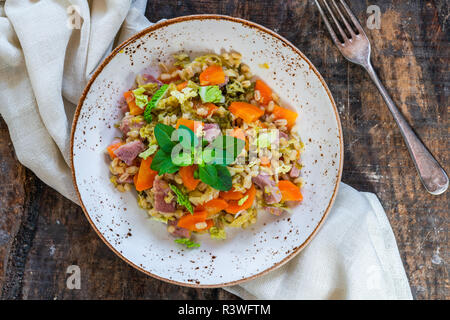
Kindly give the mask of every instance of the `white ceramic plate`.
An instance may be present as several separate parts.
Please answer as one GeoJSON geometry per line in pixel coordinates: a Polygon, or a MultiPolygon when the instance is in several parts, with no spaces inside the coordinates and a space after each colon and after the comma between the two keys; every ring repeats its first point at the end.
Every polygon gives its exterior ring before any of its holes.
{"type": "Polygon", "coordinates": [[[283,264],[299,252],[311,239],[323,222],[335,198],[342,171],[343,151],[341,128],[336,106],[326,84],[315,68],[301,52],[285,39],[262,26],[243,20],[224,16],[210,15],[201,15],[176,18],[155,25],[136,35],[114,50],[98,69],[87,86],[77,108],[72,130],[72,165],[74,182],[84,211],[91,224],[102,239],[117,255],[136,268],[156,278],[181,285],[200,287],[217,287],[236,284],[259,276],[283,264]],[[202,248],[189,250],[175,243],[163,224],[147,218],[146,212],[138,207],[135,193],[118,193],[109,181],[110,176],[104,150],[119,132],[114,125],[121,117],[118,105],[123,93],[132,86],[136,75],[157,67],[159,61],[169,61],[173,53],[184,51],[194,55],[207,52],[219,53],[224,50],[240,52],[254,74],[268,83],[284,101],[298,112],[299,133],[305,145],[302,174],[306,183],[303,189],[304,201],[294,212],[277,217],[263,213],[259,214],[257,223],[246,230],[227,228],[228,238],[224,241],[211,240],[208,235],[197,236],[202,248]],[[269,70],[258,66],[265,63],[269,65],[269,70]]]}

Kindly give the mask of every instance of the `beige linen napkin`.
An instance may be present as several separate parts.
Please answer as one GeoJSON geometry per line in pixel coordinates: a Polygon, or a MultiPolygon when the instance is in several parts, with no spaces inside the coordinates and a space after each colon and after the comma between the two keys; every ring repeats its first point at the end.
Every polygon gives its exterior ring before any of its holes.
{"type": "MultiPolygon", "coordinates": [[[[145,9],[146,0],[92,0],[20,0],[0,1],[0,113],[7,123],[17,156],[20,162],[34,172],[43,181],[71,200],[77,202],[69,170],[70,134],[71,124],[77,101],[91,74],[113,46],[151,24],[142,13],[145,9]]],[[[398,251],[395,239],[383,209],[375,195],[357,191],[342,183],[337,200],[324,225],[315,238],[298,256],[281,268],[255,280],[225,289],[247,299],[411,299],[411,293],[398,251]]]]}
{"type": "Polygon", "coordinates": [[[145,9],[146,0],[133,1],[129,0],[97,0],[88,2],[84,0],[31,0],[11,1],[0,1],[0,111],[7,124],[19,161],[34,172],[39,178],[74,202],[78,202],[72,183],[69,165],[70,153],[70,133],[73,116],[79,98],[91,74],[116,43],[124,40],[133,34],[151,24],[142,13],[145,9]]]}

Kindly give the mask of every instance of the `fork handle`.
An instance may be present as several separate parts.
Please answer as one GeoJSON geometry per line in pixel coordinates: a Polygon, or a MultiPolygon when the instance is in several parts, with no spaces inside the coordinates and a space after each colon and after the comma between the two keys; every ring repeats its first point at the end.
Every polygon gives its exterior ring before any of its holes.
{"type": "Polygon", "coordinates": [[[447,190],[449,183],[448,177],[444,170],[437,161],[427,149],[414,132],[404,117],[398,109],[378,77],[369,60],[369,63],[364,67],[380,92],[386,103],[396,122],[399,127],[411,157],[419,174],[421,180],[426,189],[430,194],[437,195],[441,194],[447,190]]]}

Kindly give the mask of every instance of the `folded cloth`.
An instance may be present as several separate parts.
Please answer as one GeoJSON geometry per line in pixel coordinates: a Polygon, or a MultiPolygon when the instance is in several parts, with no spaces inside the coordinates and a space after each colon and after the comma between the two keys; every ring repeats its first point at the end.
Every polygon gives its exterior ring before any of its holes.
{"type": "MultiPolygon", "coordinates": [[[[151,24],[144,15],[146,0],[103,0],[99,1],[75,0],[40,0],[0,1],[0,113],[5,120],[19,161],[34,172],[43,181],[74,202],[78,202],[72,183],[69,165],[71,124],[78,99],[90,76],[102,60],[115,45],[151,24]]],[[[298,256],[284,266],[269,274],[238,286],[225,288],[243,298],[264,299],[411,299],[411,294],[393,234],[385,214],[376,196],[372,194],[358,192],[342,183],[337,200],[324,225],[315,238],[298,256]]]]}
{"type": "Polygon", "coordinates": [[[122,41],[151,24],[143,14],[146,4],[146,0],[113,0],[89,1],[91,8],[86,0],[66,0],[58,1],[46,0],[36,1],[32,0],[12,1],[0,1],[0,112],[7,124],[17,157],[21,163],[30,169],[43,181],[74,202],[78,202],[72,183],[69,163],[70,157],[70,137],[71,125],[78,100],[91,74],[116,43],[122,41]]]}
{"type": "Polygon", "coordinates": [[[377,197],[371,193],[360,192],[341,182],[337,197],[332,209],[321,228],[313,240],[298,255],[285,265],[266,275],[241,285],[224,288],[245,299],[412,299],[410,288],[399,254],[395,238],[385,213],[377,197]]]}

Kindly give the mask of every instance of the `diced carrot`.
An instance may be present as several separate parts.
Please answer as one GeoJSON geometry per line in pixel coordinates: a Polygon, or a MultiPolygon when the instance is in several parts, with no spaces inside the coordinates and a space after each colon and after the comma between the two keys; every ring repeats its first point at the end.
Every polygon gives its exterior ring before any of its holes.
{"type": "Polygon", "coordinates": [[[137,191],[144,191],[144,190],[152,188],[154,180],[158,172],[153,170],[150,168],[152,161],[153,157],[148,157],[147,159],[143,159],[141,162],[139,170],[134,179],[135,186],[137,191]]]}
{"type": "Polygon", "coordinates": [[[206,103],[204,106],[208,109],[208,113],[207,116],[209,116],[213,114],[214,114],[215,111],[219,109],[218,108],[215,104],[211,103],[206,103]]]}
{"type": "Polygon", "coordinates": [[[136,105],[135,100],[134,93],[133,95],[132,91],[128,91],[124,93],[124,96],[129,108],[131,116],[132,115],[139,115],[145,112],[143,108],[142,109],[136,105]]]}
{"type": "Polygon", "coordinates": [[[290,128],[295,124],[298,114],[295,112],[291,110],[275,105],[273,110],[273,114],[276,120],[277,119],[286,119],[288,128],[290,128]]]}
{"type": "Polygon", "coordinates": [[[302,201],[303,197],[299,187],[298,187],[290,181],[286,180],[280,180],[278,183],[278,188],[280,189],[282,196],[282,200],[285,201],[302,201]]]}
{"type": "Polygon", "coordinates": [[[207,227],[201,230],[198,231],[204,231],[209,229],[214,226],[214,221],[211,219],[207,219],[205,222],[207,223],[207,227]]]}
{"type": "Polygon", "coordinates": [[[245,140],[245,133],[243,129],[239,128],[234,128],[231,133],[230,136],[235,137],[242,140],[245,140]]]}
{"type": "Polygon", "coordinates": [[[249,103],[243,102],[232,102],[229,107],[229,111],[233,113],[236,117],[239,117],[243,119],[246,123],[250,123],[257,120],[259,118],[264,114],[264,111],[259,108],[256,106],[249,103]]]}
{"type": "Polygon", "coordinates": [[[202,206],[207,213],[209,217],[221,211],[226,209],[228,207],[228,203],[225,200],[221,199],[213,199],[203,204],[202,206]]]}
{"type": "Polygon", "coordinates": [[[116,157],[116,155],[114,153],[115,150],[119,148],[119,147],[123,145],[123,142],[119,142],[115,143],[107,147],[107,150],[111,159],[117,158],[116,157]]]}
{"type": "Polygon", "coordinates": [[[180,91],[185,88],[187,87],[188,82],[186,81],[184,82],[183,82],[177,85],[176,87],[178,91],[180,91]]]}
{"type": "Polygon", "coordinates": [[[249,150],[249,143],[248,139],[246,139],[245,133],[243,129],[239,128],[234,128],[231,132],[230,134],[226,134],[231,136],[242,140],[245,141],[245,146],[246,150],[249,150]]]}
{"type": "Polygon", "coordinates": [[[220,198],[226,200],[239,200],[243,198],[244,196],[245,195],[241,192],[235,191],[232,189],[228,191],[221,191],[219,195],[220,198]]]}
{"type": "Polygon", "coordinates": [[[256,80],[255,85],[255,91],[259,91],[260,95],[260,98],[259,103],[261,103],[263,105],[267,105],[272,99],[272,91],[270,87],[264,82],[260,80],[256,80]]]}
{"type": "Polygon", "coordinates": [[[180,125],[183,125],[189,128],[190,129],[195,133],[199,125],[203,127],[203,123],[200,121],[196,121],[189,119],[184,118],[180,118],[177,120],[176,127],[178,129],[180,125]]]}
{"type": "Polygon", "coordinates": [[[260,165],[266,167],[271,167],[271,163],[270,159],[266,156],[263,156],[259,159],[261,159],[260,165]]]}
{"type": "Polygon", "coordinates": [[[197,211],[192,214],[188,213],[180,218],[177,224],[178,227],[184,228],[192,231],[193,230],[195,229],[195,224],[206,221],[207,215],[206,211],[197,211]]]}
{"type": "Polygon", "coordinates": [[[248,196],[247,200],[241,205],[239,205],[238,200],[232,200],[228,201],[228,207],[225,209],[227,213],[236,214],[243,210],[249,209],[252,205],[255,199],[256,195],[256,189],[253,184],[250,189],[244,194],[244,197],[248,196]]]}
{"type": "Polygon", "coordinates": [[[194,130],[194,120],[182,118],[180,118],[177,120],[176,127],[178,129],[180,125],[183,125],[191,129],[192,130],[194,130]]]}
{"type": "Polygon", "coordinates": [[[191,231],[202,231],[207,230],[213,226],[214,222],[210,219],[206,220],[208,215],[206,211],[198,211],[191,214],[189,213],[181,217],[178,222],[176,226],[187,229],[191,231]],[[206,228],[201,229],[197,229],[196,224],[206,222],[207,225],[206,228]]]}
{"type": "Polygon", "coordinates": [[[259,121],[261,120],[257,120],[257,124],[259,127],[266,128],[267,130],[268,126],[265,122],[263,122],[259,121]]]}
{"type": "Polygon", "coordinates": [[[203,86],[212,85],[216,85],[221,84],[225,82],[225,74],[221,66],[219,65],[212,65],[208,67],[199,75],[200,85],[203,86]]]}
{"type": "Polygon", "coordinates": [[[128,91],[124,93],[124,96],[125,100],[127,103],[128,104],[133,101],[135,100],[134,93],[133,95],[132,91],[128,91]]]}
{"type": "Polygon", "coordinates": [[[198,184],[199,184],[200,180],[194,178],[194,173],[197,168],[197,165],[193,165],[189,166],[184,166],[179,169],[179,173],[184,185],[189,191],[194,191],[198,184]]]}

